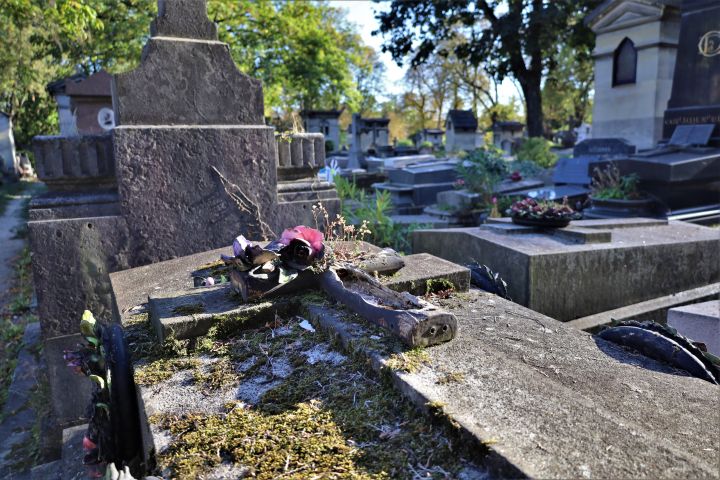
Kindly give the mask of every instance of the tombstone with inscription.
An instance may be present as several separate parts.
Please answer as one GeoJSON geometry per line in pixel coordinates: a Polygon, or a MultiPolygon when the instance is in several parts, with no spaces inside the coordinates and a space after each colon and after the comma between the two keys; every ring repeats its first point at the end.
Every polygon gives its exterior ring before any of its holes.
{"type": "Polygon", "coordinates": [[[312,224],[311,206],[321,199],[333,216],[340,206],[333,185],[310,178],[279,179],[278,170],[305,169],[324,163],[324,142],[321,134],[308,134],[289,143],[275,138],[273,129],[264,124],[262,83],[240,72],[233,62],[228,46],[217,40],[216,25],[205,16],[206,1],[159,0],[159,11],[137,69],[113,77],[112,93],[117,125],[109,134],[63,137],[35,137],[34,144],[37,171],[50,191],[31,200],[29,229],[40,322],[45,339],[76,333],[78,314],[87,308],[105,321],[112,315],[109,276],[111,272],[186,255],[228,244],[241,229],[256,238],[272,238],[289,224],[312,224]]]}
{"type": "MultiPolygon", "coordinates": [[[[701,222],[713,221],[720,217],[720,87],[720,3],[714,0],[685,0],[682,4],[678,51],[672,85],[672,91],[664,117],[663,139],[658,148],[633,155],[628,155],[615,160],[622,174],[636,174],[640,181],[640,189],[648,193],[656,202],[658,213],[669,218],[701,222]]],[[[595,167],[602,167],[606,160],[591,162],[590,171],[595,167]]]]}

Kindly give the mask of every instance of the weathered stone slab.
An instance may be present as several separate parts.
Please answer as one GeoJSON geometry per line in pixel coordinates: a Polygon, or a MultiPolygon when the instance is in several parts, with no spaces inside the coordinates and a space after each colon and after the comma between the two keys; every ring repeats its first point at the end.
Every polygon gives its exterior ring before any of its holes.
{"type": "Polygon", "coordinates": [[[107,216],[28,222],[30,245],[33,255],[33,274],[35,289],[38,299],[38,310],[44,338],[77,333],[79,319],[85,309],[91,309],[99,320],[110,320],[111,291],[107,278],[109,271],[128,268],[129,237],[124,217],[107,216]]]}
{"type": "Polygon", "coordinates": [[[388,170],[388,178],[391,183],[415,185],[420,184],[448,182],[453,182],[457,177],[456,163],[452,162],[433,162],[429,163],[412,165],[402,168],[388,170]]]}
{"type": "MultiPolygon", "coordinates": [[[[479,445],[489,448],[485,465],[502,478],[525,476],[539,478],[616,477],[647,478],[711,477],[717,476],[715,426],[720,419],[720,412],[717,408],[717,386],[688,376],[663,364],[631,352],[490,294],[472,290],[437,303],[459,316],[458,336],[451,342],[427,349],[428,361],[414,373],[391,369],[391,377],[398,388],[421,409],[436,409],[479,445]]],[[[372,366],[379,370],[388,365],[388,357],[379,346],[367,343],[367,330],[342,313],[328,308],[309,306],[311,318],[336,336],[349,350],[367,355],[372,366]]]]}
{"type": "Polygon", "coordinates": [[[244,304],[228,283],[207,288],[201,287],[176,291],[161,291],[157,293],[151,293],[148,300],[150,311],[150,318],[158,334],[158,341],[162,342],[169,337],[180,339],[192,338],[205,335],[212,327],[220,322],[232,322],[239,328],[257,328],[268,322],[272,322],[276,315],[284,315],[297,308],[298,302],[290,298],[282,298],[264,302],[244,304]]]}
{"type": "MultiPolygon", "coordinates": [[[[579,244],[557,236],[540,233],[524,233],[520,235],[511,235],[482,228],[451,229],[430,231],[424,230],[412,232],[413,251],[429,253],[461,264],[473,260],[487,265],[494,271],[499,272],[508,283],[508,293],[513,300],[534,310],[564,321],[591,315],[720,281],[720,238],[715,229],[673,221],[665,225],[657,225],[614,228],[612,223],[602,223],[602,230],[612,230],[611,242],[579,244]]],[[[585,229],[592,229],[592,221],[577,222],[585,229]]]]}
{"type": "Polygon", "coordinates": [[[709,352],[715,355],[720,355],[720,299],[706,302],[699,303],[673,308],[668,311],[667,321],[669,326],[676,328],[680,334],[697,341],[705,343],[709,352]]]}
{"type": "Polygon", "coordinates": [[[158,0],[158,16],[151,24],[151,36],[157,36],[212,40],[217,40],[217,26],[206,17],[206,0],[158,0]]]}
{"type": "Polygon", "coordinates": [[[601,326],[609,324],[613,321],[634,320],[643,321],[648,320],[661,323],[667,318],[668,310],[682,305],[714,299],[720,296],[720,283],[707,285],[645,301],[634,304],[572,320],[568,324],[579,329],[589,331],[601,326]]]}
{"type": "Polygon", "coordinates": [[[537,233],[541,233],[563,239],[573,243],[587,244],[588,243],[607,243],[612,241],[612,230],[591,229],[578,226],[573,221],[568,227],[546,229],[514,224],[510,218],[505,217],[503,218],[492,218],[488,219],[486,224],[482,225],[480,228],[510,235],[537,233]]]}
{"type": "MultiPolygon", "coordinates": [[[[53,411],[55,415],[57,423],[61,428],[88,421],[87,414],[88,402],[91,397],[93,389],[93,384],[86,376],[74,373],[66,364],[63,357],[65,350],[76,350],[79,344],[84,341],[81,335],[77,334],[55,337],[45,341],[44,352],[48,370],[48,377],[52,394],[53,411]]],[[[76,319],[75,326],[79,329],[79,320],[76,319]]]]}
{"type": "Polygon", "coordinates": [[[467,268],[428,254],[422,253],[402,257],[406,265],[393,275],[379,277],[381,282],[389,288],[399,292],[406,291],[414,295],[424,295],[430,291],[446,290],[451,287],[457,291],[467,291],[470,284],[470,272],[467,268]]]}
{"type": "Polygon", "coordinates": [[[151,37],[143,50],[143,61],[135,70],[115,75],[112,84],[114,113],[118,125],[263,125],[263,98],[261,82],[240,72],[233,61],[227,44],[209,40],[186,40],[164,37],[151,37]],[[154,105],[158,108],[147,108],[154,105]]]}

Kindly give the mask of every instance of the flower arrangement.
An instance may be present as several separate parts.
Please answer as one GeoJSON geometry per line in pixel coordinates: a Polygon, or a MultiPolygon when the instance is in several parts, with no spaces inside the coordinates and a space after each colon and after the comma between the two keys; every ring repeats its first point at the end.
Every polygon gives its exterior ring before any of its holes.
{"type": "Polygon", "coordinates": [[[539,224],[544,222],[549,224],[553,223],[564,226],[572,220],[581,218],[581,215],[569,206],[567,197],[563,197],[562,205],[552,201],[542,200],[539,201],[531,198],[527,198],[516,202],[505,212],[513,219],[514,223],[539,224]]]}

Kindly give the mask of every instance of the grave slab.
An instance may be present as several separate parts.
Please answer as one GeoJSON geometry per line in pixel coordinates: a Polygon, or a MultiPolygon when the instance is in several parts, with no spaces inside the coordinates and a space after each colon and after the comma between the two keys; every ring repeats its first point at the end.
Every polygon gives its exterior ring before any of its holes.
{"type": "Polygon", "coordinates": [[[667,321],[669,326],[676,328],[680,334],[696,341],[705,343],[709,352],[720,357],[720,300],[713,300],[707,302],[699,303],[673,308],[668,311],[667,321]]]}
{"type": "MultiPolygon", "coordinates": [[[[532,311],[484,292],[472,290],[437,303],[459,316],[459,335],[452,342],[426,349],[429,361],[416,372],[390,371],[395,385],[421,409],[439,405],[442,413],[478,444],[485,444],[490,451],[485,459],[502,478],[524,476],[538,478],[619,477],[640,478],[713,477],[717,475],[715,436],[712,432],[720,417],[717,407],[717,386],[688,376],[663,364],[633,353],[532,311]]],[[[321,307],[309,307],[311,318],[336,335],[347,348],[365,353],[378,371],[387,365],[387,354],[362,341],[367,332],[340,312],[321,307]]]]}
{"type": "Polygon", "coordinates": [[[509,295],[515,302],[563,321],[579,318],[702,286],[720,281],[720,237],[715,229],[673,221],[661,224],[640,220],[633,226],[631,221],[603,221],[587,220],[570,224],[590,231],[598,229],[611,231],[611,241],[598,243],[576,243],[561,235],[521,230],[522,234],[509,234],[497,230],[498,227],[433,230],[420,230],[412,233],[413,251],[429,253],[460,264],[476,261],[487,265],[507,281],[509,295]]]}
{"type": "MultiPolygon", "coordinates": [[[[713,429],[720,416],[716,401],[717,387],[663,364],[628,351],[538,313],[484,292],[473,290],[451,294],[448,299],[433,298],[432,302],[455,314],[460,322],[457,338],[445,344],[425,349],[427,356],[415,370],[397,366],[398,344],[383,340],[383,333],[345,310],[339,310],[317,296],[302,298],[294,313],[311,320],[317,328],[324,329],[350,351],[365,357],[374,369],[389,373],[394,385],[419,408],[452,424],[476,452],[482,452],[482,466],[500,478],[514,477],[565,478],[588,476],[603,478],[630,477],[663,478],[712,476],[716,473],[713,457],[718,454],[713,429]]],[[[231,381],[228,388],[206,390],[195,384],[215,367],[216,358],[200,356],[188,364],[183,357],[162,360],[183,366],[160,384],[147,384],[147,377],[141,377],[138,393],[146,423],[144,429],[147,450],[162,452],[173,439],[156,424],[158,415],[194,412],[205,416],[220,412],[229,401],[261,402],[264,394],[280,386],[293,367],[284,368],[277,358],[270,364],[274,373],[259,384],[254,379],[231,381]]],[[[113,274],[114,285],[132,287],[133,292],[117,291],[118,311],[126,312],[129,329],[138,326],[134,304],[144,296],[138,292],[162,290],[161,279],[150,273],[151,266],[113,274]]],[[[153,266],[166,274],[171,283],[197,269],[197,261],[217,257],[217,252],[207,252],[153,266]]],[[[418,273],[435,272],[440,262],[430,256],[416,255],[418,273]]],[[[136,365],[136,375],[148,366],[142,358],[136,365]]],[[[327,351],[327,359],[340,353],[327,351]]],[[[286,334],[274,329],[272,336],[286,334]]]]}

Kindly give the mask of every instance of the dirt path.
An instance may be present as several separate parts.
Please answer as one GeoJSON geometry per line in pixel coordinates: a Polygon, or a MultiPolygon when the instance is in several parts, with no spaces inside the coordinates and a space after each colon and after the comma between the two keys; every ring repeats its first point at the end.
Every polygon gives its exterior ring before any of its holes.
{"type": "Polygon", "coordinates": [[[28,185],[23,192],[17,195],[13,196],[6,206],[4,213],[0,217],[0,308],[9,300],[9,289],[13,283],[14,269],[14,261],[21,252],[25,244],[25,239],[17,237],[17,232],[23,228],[25,221],[22,215],[25,201],[30,198],[36,189],[36,185],[28,185]]]}

